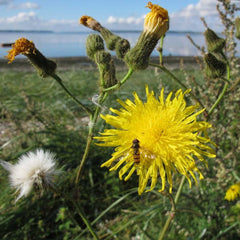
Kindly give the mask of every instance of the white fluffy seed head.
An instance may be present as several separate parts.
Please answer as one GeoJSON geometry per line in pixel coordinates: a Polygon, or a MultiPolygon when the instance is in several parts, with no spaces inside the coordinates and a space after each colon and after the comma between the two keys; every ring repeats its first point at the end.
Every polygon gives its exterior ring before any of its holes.
{"type": "Polygon", "coordinates": [[[20,199],[21,197],[26,196],[30,193],[35,183],[38,187],[45,187],[51,185],[53,178],[58,172],[56,169],[56,164],[55,155],[49,151],[45,151],[41,149],[37,149],[36,151],[25,154],[20,157],[17,163],[13,165],[8,163],[4,161],[0,161],[0,163],[9,173],[10,182],[12,187],[14,187],[19,194],[16,201],[20,199]]]}

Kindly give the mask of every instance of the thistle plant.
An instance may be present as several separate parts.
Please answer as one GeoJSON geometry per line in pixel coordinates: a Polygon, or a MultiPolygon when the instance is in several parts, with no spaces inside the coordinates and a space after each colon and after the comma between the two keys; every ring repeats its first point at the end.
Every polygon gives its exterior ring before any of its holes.
{"type": "MultiPolygon", "coordinates": [[[[239,79],[234,78],[236,70],[232,73],[232,56],[228,57],[229,47],[229,38],[223,38],[206,26],[205,36],[208,52],[204,52],[201,47],[194,43],[202,52],[202,72],[205,81],[199,83],[192,77],[186,75],[185,81],[164,66],[162,51],[160,51],[159,64],[151,63],[151,53],[159,43],[159,49],[163,49],[164,37],[169,28],[168,10],[148,1],[147,6],[150,10],[145,19],[143,29],[135,46],[130,46],[129,41],[113,33],[92,17],[85,15],[80,18],[79,23],[97,32],[88,36],[86,43],[86,51],[89,59],[96,64],[99,77],[96,81],[98,92],[92,98],[92,105],[86,104],[85,100],[75,96],[57,71],[56,63],[42,55],[33,42],[24,38],[17,39],[6,57],[12,65],[16,55],[22,54],[28,58],[42,78],[53,78],[65,92],[89,118],[86,137],[85,149],[72,171],[57,170],[57,157],[48,151],[40,149],[21,156],[16,164],[1,160],[0,165],[9,172],[10,184],[18,192],[17,201],[40,189],[42,195],[47,189],[52,191],[54,196],[62,200],[69,214],[69,218],[76,227],[75,239],[83,239],[88,229],[91,239],[131,239],[131,235],[121,238],[117,235],[124,227],[132,225],[132,219],[115,231],[106,228],[104,221],[100,222],[101,218],[130,196],[134,196],[128,203],[135,203],[140,194],[145,210],[136,212],[136,219],[148,218],[145,223],[141,223],[143,236],[152,239],[176,239],[175,235],[181,225],[179,219],[184,216],[182,206],[186,200],[186,206],[192,199],[194,210],[186,209],[186,212],[194,214],[199,217],[200,221],[214,219],[209,210],[213,204],[208,198],[216,189],[220,192],[217,198],[220,203],[219,209],[228,207],[228,201],[234,201],[239,198],[239,156],[233,152],[239,150],[239,138],[230,145],[224,126],[225,121],[230,121],[231,125],[225,128],[233,135],[239,136],[238,111],[233,108],[239,100],[239,79]],[[94,219],[87,216],[88,209],[84,207],[83,195],[87,193],[90,203],[90,195],[84,188],[86,184],[86,171],[92,185],[94,181],[88,168],[94,147],[99,170],[104,172],[104,166],[111,171],[118,171],[119,179],[130,182],[135,187],[120,198],[118,193],[115,203],[111,202],[116,196],[110,192],[105,200],[111,204],[94,219]],[[147,81],[143,87],[145,91],[144,97],[136,91],[124,98],[118,98],[119,107],[113,107],[114,101],[108,109],[105,105],[132,80],[133,74],[151,67],[158,68],[176,84],[177,88],[170,90],[168,84],[152,90],[147,81]],[[115,59],[108,50],[115,51],[116,55],[126,66],[125,74],[118,74],[115,59]],[[98,152],[111,147],[111,156],[100,157],[98,152]],[[151,221],[155,225],[154,235],[146,230],[151,221]],[[166,217],[161,213],[167,201],[166,217]],[[217,181],[212,180],[213,175],[217,177],[217,181]],[[215,188],[211,191],[213,181],[215,188]],[[174,235],[172,230],[170,226],[174,227],[174,235]],[[161,224],[154,223],[161,220],[161,224]],[[227,186],[232,185],[227,191],[227,186]],[[185,184],[186,179],[189,184],[185,184]]],[[[231,225],[220,231],[209,229],[202,229],[195,237],[201,239],[216,239],[238,227],[239,222],[232,222],[230,218],[231,225]]],[[[228,1],[221,0],[223,7],[233,15],[232,10],[237,10],[228,1]]],[[[224,15],[218,7],[223,23],[227,23],[227,14],[224,15]]],[[[63,220],[65,211],[60,211],[58,219],[63,220]]],[[[99,211],[95,206],[97,201],[96,197],[93,206],[94,213],[99,211]]],[[[116,177],[112,176],[111,184],[117,183],[116,177]]],[[[98,184],[100,191],[102,179],[97,179],[98,184]]],[[[108,182],[105,175],[103,181],[108,182]]],[[[121,180],[120,185],[125,185],[121,180]]]]}

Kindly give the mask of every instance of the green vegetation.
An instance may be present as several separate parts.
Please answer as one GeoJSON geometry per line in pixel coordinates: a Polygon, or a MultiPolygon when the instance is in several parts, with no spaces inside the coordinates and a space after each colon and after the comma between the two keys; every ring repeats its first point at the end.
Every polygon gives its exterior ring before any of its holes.
{"type": "MultiPolygon", "coordinates": [[[[48,78],[43,80],[34,73],[6,72],[1,74],[1,158],[13,162],[22,153],[37,147],[51,150],[57,154],[58,164],[65,172],[73,173],[79,162],[84,151],[88,120],[85,113],[69,98],[56,82],[48,78]]],[[[132,236],[141,236],[145,239],[155,239],[160,229],[163,225],[171,207],[168,198],[155,191],[138,197],[137,190],[137,175],[126,182],[118,180],[116,172],[108,172],[106,168],[101,169],[100,165],[110,157],[112,149],[98,147],[93,144],[84,169],[80,187],[81,203],[90,222],[103,215],[93,226],[97,229],[98,234],[104,239],[112,239],[114,235],[118,239],[128,239],[132,236]]],[[[22,200],[15,206],[12,191],[7,184],[5,171],[1,168],[1,190],[0,201],[1,211],[0,224],[1,228],[0,235],[2,239],[92,239],[81,220],[74,214],[70,213],[69,209],[73,209],[72,205],[66,205],[64,201],[50,192],[46,192],[43,196],[32,195],[22,200]]],[[[193,186],[191,190],[187,184],[184,188],[175,218],[174,218],[172,230],[168,232],[168,239],[200,239],[202,233],[205,239],[212,239],[223,231],[232,227],[222,239],[233,239],[239,237],[234,220],[238,215],[231,210],[231,204],[225,201],[224,197],[227,184],[225,184],[225,190],[218,185],[220,174],[225,176],[226,172],[220,165],[216,166],[216,160],[210,160],[208,169],[203,167],[205,179],[201,181],[200,186],[193,186]]],[[[167,86],[166,92],[180,88],[169,76],[162,72],[156,72],[155,68],[150,68],[146,71],[135,72],[127,83],[118,91],[114,92],[104,104],[102,112],[107,114],[109,106],[118,107],[117,98],[124,100],[128,98],[132,99],[132,92],[136,91],[143,99],[145,95],[144,85],[148,84],[156,92],[163,86],[167,86]]],[[[98,76],[97,71],[87,71],[83,70],[78,72],[68,71],[59,73],[65,84],[77,98],[84,100],[84,105],[92,106],[91,99],[97,92],[97,86],[98,76]]],[[[200,70],[190,70],[186,71],[176,70],[171,72],[184,81],[187,73],[188,79],[197,80],[199,85],[203,84],[204,79],[200,70]]],[[[69,175],[63,172],[59,184],[63,191],[68,193],[70,198],[74,191],[73,187],[69,180],[69,175]]],[[[223,152],[227,152],[237,144],[237,139],[220,139],[220,144],[224,147],[223,152]]],[[[102,131],[105,123],[99,118],[97,130],[102,131]]],[[[176,173],[173,185],[178,186],[180,180],[176,173]]],[[[232,127],[237,126],[238,122],[237,119],[232,127]]],[[[223,118],[217,121],[227,121],[223,118]]],[[[125,73],[120,71],[119,76],[125,73]]]]}

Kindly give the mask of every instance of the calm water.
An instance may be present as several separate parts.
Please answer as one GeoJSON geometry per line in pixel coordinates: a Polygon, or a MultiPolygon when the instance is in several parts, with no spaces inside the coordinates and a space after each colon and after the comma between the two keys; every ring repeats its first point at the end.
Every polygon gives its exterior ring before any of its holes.
{"type": "MultiPolygon", "coordinates": [[[[16,39],[23,37],[33,41],[38,49],[47,57],[67,57],[82,56],[86,56],[85,46],[85,42],[87,37],[90,33],[30,33],[26,32],[22,33],[16,32],[0,32],[0,43],[15,42],[16,39]]],[[[164,41],[164,48],[163,55],[184,56],[190,56],[199,55],[199,51],[191,44],[187,37],[185,33],[180,33],[168,32],[164,41]]],[[[131,45],[134,46],[139,36],[140,32],[121,32],[117,34],[124,38],[128,39],[131,45]]],[[[190,34],[194,41],[201,46],[205,44],[203,35],[195,33],[194,34],[190,34]]],[[[6,52],[9,48],[0,48],[0,58],[2,58],[7,54],[6,52]]],[[[158,55],[158,52],[155,50],[151,55],[158,55]]]]}

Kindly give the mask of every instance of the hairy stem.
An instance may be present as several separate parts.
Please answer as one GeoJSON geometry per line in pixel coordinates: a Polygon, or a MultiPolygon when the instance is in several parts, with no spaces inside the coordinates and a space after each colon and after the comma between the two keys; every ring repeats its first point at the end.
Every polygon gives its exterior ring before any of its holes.
{"type": "Polygon", "coordinates": [[[122,80],[116,84],[108,88],[103,89],[102,91],[104,92],[108,92],[114,90],[116,90],[127,81],[134,71],[131,67],[128,71],[128,72],[122,80]]]}
{"type": "MultiPolygon", "coordinates": [[[[175,81],[186,90],[187,89],[188,89],[186,85],[181,82],[175,75],[168,70],[165,66],[152,63],[149,64],[149,65],[160,68],[162,71],[166,73],[175,81]]],[[[206,108],[204,106],[198,98],[192,93],[191,92],[191,96],[195,99],[196,102],[200,104],[202,108],[206,108]]]]}
{"type": "Polygon", "coordinates": [[[63,83],[62,79],[56,74],[54,73],[50,75],[52,76],[51,77],[55,79],[58,83],[68,95],[69,96],[84,110],[90,115],[92,114],[91,110],[89,109],[85,106],[74,96],[72,94],[66,87],[63,83]]]}
{"type": "Polygon", "coordinates": [[[99,98],[99,106],[97,106],[95,111],[93,115],[91,116],[90,120],[89,129],[86,146],[84,154],[82,158],[79,166],[78,169],[76,178],[75,183],[78,184],[82,170],[88,156],[90,148],[92,141],[94,127],[95,125],[101,109],[101,105],[106,98],[107,94],[108,93],[102,93],[99,98]]]}

